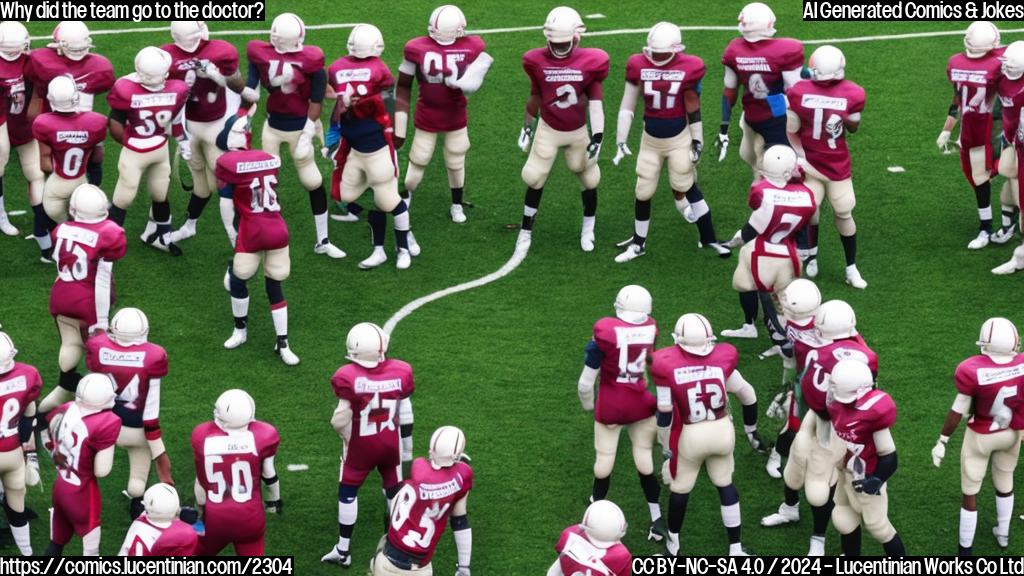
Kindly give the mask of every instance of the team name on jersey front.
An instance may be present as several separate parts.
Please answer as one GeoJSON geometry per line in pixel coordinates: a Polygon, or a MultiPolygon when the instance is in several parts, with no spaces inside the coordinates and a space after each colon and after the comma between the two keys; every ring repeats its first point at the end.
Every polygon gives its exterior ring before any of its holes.
{"type": "Polygon", "coordinates": [[[655,68],[643,68],[640,73],[640,81],[675,81],[682,82],[686,75],[686,72],[682,70],[667,70],[655,68]]]}
{"type": "Polygon", "coordinates": [[[739,56],[735,58],[737,68],[739,71],[752,72],[772,72],[772,67],[765,57],[757,56],[739,56]]]}
{"type": "Polygon", "coordinates": [[[967,70],[955,68],[950,70],[950,79],[954,82],[959,82],[984,85],[989,82],[989,76],[987,71],[983,70],[967,70]]]}
{"type": "Polygon", "coordinates": [[[715,366],[683,366],[675,369],[673,373],[675,383],[680,385],[689,383],[709,380],[713,380],[721,382],[725,381],[724,372],[721,367],[715,366]]]}
{"type": "Polygon", "coordinates": [[[577,69],[562,67],[556,68],[543,68],[545,82],[553,83],[574,82],[581,82],[585,79],[583,71],[577,69]]]}
{"type": "Polygon", "coordinates": [[[356,82],[368,82],[371,80],[373,72],[370,68],[356,68],[352,69],[343,69],[336,71],[334,81],[339,84],[344,84],[356,82]]]}

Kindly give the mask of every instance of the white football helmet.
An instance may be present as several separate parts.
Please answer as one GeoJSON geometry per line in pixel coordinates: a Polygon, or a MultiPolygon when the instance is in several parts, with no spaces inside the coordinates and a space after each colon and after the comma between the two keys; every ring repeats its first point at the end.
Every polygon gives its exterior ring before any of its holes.
{"type": "Polygon", "coordinates": [[[138,52],[134,60],[136,78],[141,85],[148,90],[154,91],[163,90],[169,72],[172,61],[170,54],[159,48],[148,46],[138,52]]]}
{"type": "Polygon", "coordinates": [[[78,186],[73,192],[69,202],[69,214],[76,222],[91,223],[99,223],[108,217],[108,201],[104,192],[97,186],[86,183],[78,186]]]}
{"type": "Polygon", "coordinates": [[[544,35],[547,40],[550,52],[557,58],[564,58],[568,56],[579,42],[580,36],[586,28],[578,12],[572,8],[564,6],[559,6],[550,11],[544,25],[544,35]],[[559,45],[558,49],[554,45],[559,45]]]}
{"type": "Polygon", "coordinates": [[[797,168],[797,158],[795,152],[789,146],[781,145],[773,145],[765,151],[761,162],[760,171],[764,178],[774,185],[781,187],[785,186],[791,179],[795,173],[797,168]]]}
{"type": "Polygon", "coordinates": [[[14,366],[14,360],[18,352],[10,336],[0,330],[0,374],[4,374],[11,371],[14,366]]]}
{"type": "Polygon", "coordinates": [[[347,44],[348,54],[356,58],[362,58],[379,57],[383,52],[385,47],[383,37],[379,29],[375,26],[371,24],[359,24],[352,29],[349,36],[347,44]]]}
{"type": "Polygon", "coordinates": [[[438,44],[447,46],[453,44],[457,39],[465,36],[466,19],[461,9],[454,5],[444,5],[437,8],[432,12],[428,25],[428,34],[438,44]]]}
{"type": "Polygon", "coordinates": [[[659,22],[652,27],[648,33],[646,45],[643,50],[644,54],[652,64],[659,66],[666,64],[671,61],[675,54],[682,52],[686,48],[682,43],[682,36],[679,27],[669,22],[659,22]],[[660,60],[655,58],[656,54],[666,56],[660,60]]]}
{"type": "Polygon", "coordinates": [[[153,524],[161,528],[167,528],[178,515],[180,508],[180,501],[176,489],[171,485],[163,483],[157,483],[146,490],[143,497],[143,503],[147,519],[153,524]]]}
{"type": "Polygon", "coordinates": [[[281,14],[274,19],[270,33],[270,42],[277,52],[282,54],[289,53],[293,53],[302,51],[305,34],[305,25],[301,18],[295,14],[286,12],[281,14]]]}
{"type": "Polygon", "coordinates": [[[753,2],[745,6],[738,15],[739,30],[744,39],[750,42],[754,42],[773,37],[776,32],[775,26],[776,18],[774,13],[770,7],[760,2],[753,2]]]}
{"type": "Polygon", "coordinates": [[[795,320],[801,320],[813,316],[821,304],[821,295],[819,289],[813,281],[804,278],[800,278],[791,282],[780,295],[781,304],[787,316],[795,320]]]}
{"type": "Polygon", "coordinates": [[[357,324],[350,329],[346,339],[347,359],[361,366],[371,369],[376,367],[385,360],[389,339],[386,333],[376,324],[365,322],[357,324]]]}
{"type": "Polygon", "coordinates": [[[28,31],[22,23],[17,21],[3,21],[0,25],[0,55],[4,60],[11,61],[17,60],[20,56],[28,51],[30,43],[30,39],[28,31]]]}
{"type": "Polygon", "coordinates": [[[627,285],[618,292],[614,304],[616,315],[619,319],[632,324],[640,324],[647,321],[652,309],[652,297],[645,287],[637,285],[627,285]]]}
{"type": "Polygon", "coordinates": [[[1000,33],[993,23],[986,21],[975,21],[967,28],[964,39],[965,52],[968,57],[973,58],[980,58],[1000,45],[1000,33]]]}
{"type": "Polygon", "coordinates": [[[79,105],[80,95],[76,83],[70,74],[62,74],[53,78],[48,85],[47,92],[47,99],[50,105],[51,110],[55,112],[68,113],[72,113],[76,111],[79,105]]]}
{"type": "Polygon", "coordinates": [[[170,32],[175,45],[182,50],[188,53],[193,53],[197,51],[202,41],[209,40],[209,31],[205,21],[172,21],[170,25],[170,32]]]}
{"type": "Polygon", "coordinates": [[[831,340],[854,337],[858,334],[856,327],[856,316],[854,310],[847,302],[840,300],[830,300],[820,305],[815,316],[815,327],[823,338],[831,340]]]}
{"type": "Polygon", "coordinates": [[[608,500],[599,500],[589,505],[584,515],[581,525],[589,541],[598,548],[607,549],[617,544],[626,533],[627,525],[623,512],[617,505],[608,500]]]}
{"type": "Polygon", "coordinates": [[[442,426],[435,431],[431,437],[429,452],[429,457],[432,468],[436,470],[453,466],[457,462],[463,457],[466,442],[464,433],[458,428],[454,426],[442,426]]]}
{"type": "Polygon", "coordinates": [[[856,401],[863,392],[871,389],[873,385],[873,377],[870,367],[865,363],[858,360],[847,359],[838,361],[833,368],[829,377],[831,396],[833,401],[845,404],[856,401]]]}
{"type": "Polygon", "coordinates": [[[674,342],[687,352],[700,356],[705,356],[711,353],[715,345],[716,337],[708,320],[703,315],[695,313],[688,313],[681,316],[677,321],[672,335],[674,342]]]}
{"type": "Polygon", "coordinates": [[[82,377],[77,386],[75,394],[75,402],[81,407],[88,410],[98,411],[113,408],[116,395],[116,385],[114,379],[109,374],[97,373],[89,373],[82,377]]]}
{"type": "Polygon", "coordinates": [[[1010,80],[1016,80],[1024,76],[1024,41],[1015,41],[1008,46],[1001,57],[1001,70],[1003,75],[1010,80]]]}
{"type": "Polygon", "coordinates": [[[85,58],[93,46],[88,28],[82,21],[62,21],[54,30],[53,36],[54,42],[48,46],[56,49],[62,55],[73,61],[79,61],[85,58]]]}
{"type": "Polygon", "coordinates": [[[831,45],[824,45],[815,50],[808,61],[808,65],[813,81],[822,82],[834,80],[843,80],[845,72],[845,57],[841,50],[831,45]]]}
{"type": "Polygon", "coordinates": [[[239,389],[231,389],[222,393],[216,400],[213,413],[214,421],[218,427],[225,431],[241,430],[246,428],[255,419],[255,404],[253,399],[246,391],[239,389]]]}
{"type": "Polygon", "coordinates": [[[110,322],[110,338],[116,343],[122,346],[136,346],[147,342],[149,329],[147,316],[139,309],[129,307],[120,309],[113,317],[110,322]]]}
{"type": "Polygon", "coordinates": [[[991,356],[1012,356],[1018,353],[1020,341],[1019,335],[1015,325],[1010,320],[1000,317],[996,317],[986,320],[981,329],[977,343],[983,354],[991,356]]]}

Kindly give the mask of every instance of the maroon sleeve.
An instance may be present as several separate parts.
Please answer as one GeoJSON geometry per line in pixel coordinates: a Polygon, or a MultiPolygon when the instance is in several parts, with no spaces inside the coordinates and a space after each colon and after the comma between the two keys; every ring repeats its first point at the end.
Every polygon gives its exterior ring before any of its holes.
{"type": "Polygon", "coordinates": [[[729,43],[723,53],[722,60],[722,64],[735,70],[736,66],[735,64],[734,43],[738,39],[735,39],[729,43]]]}
{"type": "Polygon", "coordinates": [[[111,228],[109,245],[101,252],[101,257],[109,261],[115,261],[120,259],[125,255],[127,247],[125,233],[123,229],[115,224],[111,228]]]}
{"type": "Polygon", "coordinates": [[[348,400],[351,404],[355,402],[356,396],[351,384],[343,371],[344,366],[338,370],[331,379],[331,385],[336,396],[340,399],[348,400]]]}
{"type": "Polygon", "coordinates": [[[671,385],[664,367],[664,348],[654,352],[653,355],[650,370],[651,376],[656,386],[666,387],[671,385]]]}
{"type": "MultiPolygon", "coordinates": [[[[198,536],[194,529],[189,527],[179,530],[165,530],[156,541],[150,551],[152,556],[191,556],[195,555],[198,545],[198,536]]],[[[180,519],[174,522],[180,522],[180,519]]]]}
{"type": "Polygon", "coordinates": [[[406,364],[406,368],[408,375],[407,382],[403,382],[403,398],[409,398],[413,394],[415,386],[414,381],[413,371],[411,365],[406,364]]]}
{"type": "Polygon", "coordinates": [[[866,101],[866,91],[860,86],[855,84],[855,96],[851,105],[850,113],[857,113],[863,111],[866,101]]]}
{"type": "Polygon", "coordinates": [[[891,397],[888,394],[882,393],[886,395],[875,407],[878,412],[875,424],[875,431],[892,427],[897,418],[897,409],[891,397]]]}
{"type": "Polygon", "coordinates": [[[804,64],[804,50],[801,42],[793,39],[788,39],[783,62],[783,69],[788,71],[797,68],[802,68],[804,64]]]}
{"type": "Polygon", "coordinates": [[[638,85],[640,81],[640,63],[637,56],[644,57],[641,55],[632,55],[627,61],[625,76],[625,80],[631,84],[638,85]]]}
{"type": "Polygon", "coordinates": [[[977,384],[975,380],[972,376],[972,370],[968,360],[961,363],[957,368],[955,372],[955,385],[958,392],[965,395],[970,396],[974,395],[977,384]]]}
{"type": "Polygon", "coordinates": [[[50,145],[50,143],[44,120],[46,114],[44,113],[36,117],[32,123],[31,129],[33,138],[41,143],[50,145]]]}
{"type": "Polygon", "coordinates": [[[706,67],[702,59],[698,57],[694,56],[695,64],[690,80],[694,86],[701,81],[704,77],[706,73],[706,67]]]}
{"type": "Polygon", "coordinates": [[[28,390],[26,392],[24,398],[25,402],[31,402],[38,398],[41,392],[43,383],[39,372],[33,366],[32,371],[32,375],[28,390]]]}
{"type": "Polygon", "coordinates": [[[165,349],[161,347],[156,347],[159,354],[151,369],[150,377],[162,378],[168,374],[168,357],[165,349]]]}
{"type": "Polygon", "coordinates": [[[419,53],[417,39],[415,38],[406,43],[403,49],[403,58],[408,61],[414,63],[418,66],[421,61],[419,53]]]}
{"type": "Polygon", "coordinates": [[[111,412],[107,411],[100,414],[104,417],[95,431],[91,432],[88,438],[88,443],[94,450],[98,452],[115,445],[121,429],[121,422],[119,418],[111,412]]]}
{"type": "Polygon", "coordinates": [[[261,445],[259,449],[260,459],[264,460],[273,456],[277,453],[280,442],[280,438],[276,428],[269,424],[262,422],[258,422],[260,425],[261,436],[260,441],[261,445]]]}
{"type": "Polygon", "coordinates": [[[217,41],[219,48],[216,63],[222,74],[226,77],[233,75],[239,68],[239,54],[237,49],[230,43],[222,41],[217,41]]]}
{"type": "Polygon", "coordinates": [[[107,96],[108,103],[113,110],[126,111],[130,109],[130,98],[129,98],[122,94],[123,91],[121,82],[117,82],[107,96]]]}
{"type": "Polygon", "coordinates": [[[325,57],[324,53],[319,47],[313,46],[307,46],[304,48],[303,71],[304,73],[311,74],[324,69],[325,61],[325,57]]]}
{"type": "Polygon", "coordinates": [[[530,80],[531,84],[531,95],[540,95],[541,91],[536,78],[537,78],[536,67],[530,56],[532,51],[524,53],[522,63],[524,71],[530,80]]]}
{"type": "Polygon", "coordinates": [[[98,372],[102,371],[102,367],[99,362],[98,351],[100,334],[87,339],[85,346],[86,350],[85,360],[87,369],[91,372],[98,372]]]}
{"type": "Polygon", "coordinates": [[[263,44],[262,41],[256,40],[252,40],[247,44],[246,51],[247,60],[248,60],[250,64],[259,65],[264,63],[260,48],[263,44]]]}
{"type": "Polygon", "coordinates": [[[115,77],[113,67],[109,60],[104,57],[97,55],[93,55],[100,59],[97,70],[91,78],[89,83],[95,95],[109,91],[115,83],[115,77]]]}

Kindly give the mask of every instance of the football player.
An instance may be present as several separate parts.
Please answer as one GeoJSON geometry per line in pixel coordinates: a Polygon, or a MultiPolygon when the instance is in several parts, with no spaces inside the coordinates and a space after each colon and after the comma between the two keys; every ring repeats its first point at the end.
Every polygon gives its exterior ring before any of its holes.
{"type": "Polygon", "coordinates": [[[110,474],[114,460],[114,447],[121,429],[121,421],[112,410],[116,396],[113,379],[103,374],[86,374],[78,384],[74,401],[62,405],[49,414],[49,427],[52,443],[52,455],[57,471],[57,477],[53,484],[49,543],[44,556],[59,556],[74,534],[82,538],[83,556],[99,556],[101,529],[100,525],[102,501],[98,480],[110,474]]]}
{"type": "Polygon", "coordinates": [[[896,419],[896,407],[891,397],[885,392],[874,388],[874,373],[868,365],[856,359],[843,359],[836,363],[831,373],[828,390],[833,400],[827,405],[833,426],[832,449],[837,466],[841,468],[841,478],[835,497],[832,520],[841,537],[842,551],[844,556],[861,556],[861,527],[865,528],[883,547],[887,556],[900,557],[907,555],[902,540],[888,518],[888,497],[885,484],[897,470],[897,457],[896,448],[890,429],[896,419]]]}
{"type": "Polygon", "coordinates": [[[155,462],[160,481],[173,485],[170,460],[166,452],[159,423],[161,383],[168,370],[166,350],[148,341],[149,328],[148,319],[142,311],[136,308],[122,308],[111,319],[109,332],[99,332],[86,342],[86,367],[91,372],[109,374],[115,383],[117,396],[113,410],[123,422],[116,445],[125,449],[128,455],[129,473],[126,493],[130,499],[129,514],[133,520],[143,511],[143,496],[149,475],[151,461],[155,462]]]}
{"type": "Polygon", "coordinates": [[[957,395],[944,423],[938,441],[932,450],[933,464],[940,467],[950,437],[956,430],[963,416],[970,413],[961,453],[961,485],[963,494],[959,525],[959,554],[970,556],[977,523],[977,496],[990,463],[995,494],[997,526],[993,527],[993,533],[1000,548],[1008,547],[1009,529],[1014,505],[1013,478],[1020,451],[1020,431],[1011,426],[1012,413],[1007,404],[1008,399],[1016,397],[1024,386],[1024,356],[1018,352],[1020,338],[1012,321],[999,317],[989,319],[983,324],[977,344],[982,352],[959,363],[955,373],[957,395]]]}
{"type": "Polygon", "coordinates": [[[411,398],[414,388],[412,369],[408,363],[387,357],[388,337],[379,326],[371,323],[359,323],[350,330],[346,340],[347,358],[351,363],[340,367],[331,379],[332,388],[339,401],[330,422],[343,441],[338,494],[339,541],[320,561],[347,567],[351,565],[350,542],[358,515],[357,492],[373,469],[379,471],[389,510],[402,485],[402,462],[412,461],[412,442],[413,416],[411,398]]]}
{"type": "Polygon", "coordinates": [[[23,556],[33,555],[28,522],[35,516],[25,506],[26,485],[29,475],[34,473],[38,484],[38,462],[35,452],[28,453],[23,451],[23,445],[31,441],[32,426],[36,410],[35,400],[40,394],[42,383],[38,370],[32,366],[14,361],[18,352],[9,336],[0,331],[0,403],[4,408],[3,413],[11,415],[0,419],[0,481],[4,494],[4,511],[17,547],[23,556]],[[33,460],[34,470],[28,471],[29,458],[33,460]]]}
{"type": "Polygon", "coordinates": [[[641,88],[644,96],[644,127],[636,167],[637,181],[635,191],[635,225],[632,239],[620,244],[626,249],[615,258],[616,262],[627,262],[645,253],[645,244],[650,224],[651,200],[658,186],[662,166],[666,165],[677,208],[684,218],[695,218],[700,235],[700,246],[710,246],[720,257],[729,257],[730,250],[718,242],[712,222],[710,210],[695,180],[696,170],[703,148],[703,127],[700,108],[700,89],[705,70],[703,62],[699,57],[685,54],[679,27],[667,22],[660,22],[651,28],[642,54],[634,54],[627,62],[625,87],[618,118],[616,137],[617,152],[612,162],[617,165],[624,156],[631,154],[626,141],[641,88]]]}
{"type": "Polygon", "coordinates": [[[516,247],[518,253],[528,252],[532,237],[532,230],[544,187],[559,149],[564,149],[566,165],[579,180],[582,188],[583,216],[580,242],[583,252],[593,251],[597,204],[597,188],[601,178],[598,160],[604,132],[604,122],[602,81],[608,76],[609,60],[607,53],[600,49],[578,47],[585,26],[576,10],[560,5],[549,12],[544,27],[547,46],[527,51],[523,57],[523,68],[532,83],[518,144],[525,153],[529,148],[529,156],[522,170],[522,179],[527,184],[521,228],[516,247]],[[587,120],[588,114],[590,124],[588,135],[587,120]]]}
{"type": "Polygon", "coordinates": [[[486,53],[484,41],[478,36],[465,36],[466,20],[462,11],[455,5],[444,5],[433,10],[428,25],[428,35],[415,38],[406,43],[397,86],[395,122],[395,148],[401,148],[406,136],[413,78],[417,79],[419,90],[414,118],[415,132],[411,145],[404,186],[409,204],[433,155],[438,135],[444,135],[444,157],[451,194],[450,216],[454,223],[464,223],[466,219],[463,203],[465,175],[465,158],[470,146],[467,127],[466,96],[475,93],[481,86],[494,58],[486,53]]]}
{"type": "Polygon", "coordinates": [[[371,229],[373,249],[372,254],[358,264],[361,269],[375,268],[388,260],[384,247],[387,212],[393,215],[397,249],[396,268],[405,269],[411,265],[408,206],[398,193],[397,167],[388,108],[392,105],[394,80],[389,69],[380,58],[385,46],[380,30],[369,24],[360,24],[353,28],[348,39],[348,53],[331,64],[328,71],[328,80],[337,100],[332,116],[332,132],[339,130],[342,141],[335,154],[335,171],[332,179],[338,181],[340,200],[354,203],[368,187],[372,189],[376,210],[371,210],[367,218],[371,229]]]}
{"type": "Polygon", "coordinates": [[[195,236],[197,221],[216,189],[214,173],[217,159],[222,152],[216,145],[216,139],[226,120],[235,114],[239,105],[239,94],[246,86],[239,70],[239,57],[237,49],[230,42],[209,39],[209,31],[204,21],[172,21],[170,27],[172,42],[161,48],[172,56],[169,78],[184,81],[190,88],[189,97],[185,107],[185,127],[191,139],[178,142],[190,148],[183,156],[188,156],[188,166],[192,175],[193,187],[187,210],[185,223],[170,235],[171,242],[177,242],[195,236]]]}
{"type": "Polygon", "coordinates": [[[431,562],[446,523],[450,523],[455,541],[457,557],[455,576],[470,576],[472,534],[467,515],[468,494],[473,485],[473,471],[465,461],[465,436],[459,428],[452,426],[442,426],[435,431],[430,440],[429,459],[417,458],[411,465],[409,478],[403,484],[394,499],[386,535],[378,552],[371,564],[371,571],[374,576],[410,576],[432,571],[431,562]]]}
{"type": "Polygon", "coordinates": [[[757,338],[757,330],[754,322],[757,316],[759,299],[764,312],[764,319],[774,342],[780,345],[785,343],[784,331],[778,320],[771,294],[784,290],[792,280],[799,277],[800,264],[795,241],[796,234],[809,223],[817,208],[814,192],[793,177],[798,174],[796,153],[788,146],[775,145],[765,151],[759,165],[759,171],[763,179],[751,186],[748,203],[753,212],[748,222],[730,241],[730,246],[742,245],[739,261],[733,276],[733,288],[737,290],[745,319],[742,328],[722,331],[722,336],[738,338],[757,338]]]}
{"type": "Polygon", "coordinates": [[[626,427],[631,441],[634,462],[640,477],[640,483],[649,507],[651,522],[648,538],[657,541],[664,539],[666,530],[659,503],[660,487],[654,473],[652,451],[657,432],[655,398],[648,390],[645,375],[648,358],[653,351],[657,333],[656,321],[650,316],[652,304],[651,294],[642,286],[628,285],[619,291],[614,303],[615,317],[604,317],[594,324],[593,337],[586,346],[584,366],[578,382],[578,394],[584,411],[594,411],[594,446],[596,454],[591,502],[607,498],[621,431],[626,427]],[[600,383],[596,403],[594,395],[595,382],[600,383]]]}
{"type": "Polygon", "coordinates": [[[246,87],[241,94],[244,101],[258,102],[260,85],[268,91],[267,106],[268,114],[261,133],[263,150],[279,158],[282,144],[287,144],[302,185],[308,192],[317,237],[314,252],[335,259],[344,257],[345,253],[330,243],[328,236],[328,221],[327,200],[321,174],[315,162],[313,140],[315,134],[324,139],[320,115],[327,84],[323,51],[316,46],[304,46],[305,24],[296,14],[282,13],[273,20],[269,42],[254,39],[247,44],[249,66],[246,87]]]}
{"type": "Polygon", "coordinates": [[[816,313],[813,322],[817,343],[810,343],[804,355],[800,385],[800,399],[806,410],[792,444],[784,472],[784,502],[775,513],[763,518],[760,524],[771,527],[799,521],[799,490],[803,488],[812,511],[813,523],[808,555],[824,556],[825,538],[829,520],[833,513],[833,495],[838,478],[834,469],[830,449],[830,419],[827,394],[831,375],[838,361],[853,359],[868,365],[872,374],[877,375],[878,365],[877,354],[869,348],[856,330],[856,317],[852,308],[844,301],[832,300],[821,304],[816,313]]]}
{"type": "Polygon", "coordinates": [[[55,222],[62,222],[68,219],[68,202],[72,193],[78,186],[87,182],[87,166],[96,150],[101,146],[107,134],[107,118],[101,114],[90,111],[78,111],[80,94],[73,78],[67,74],[53,78],[48,86],[47,97],[51,112],[42,113],[32,122],[32,134],[39,146],[40,164],[43,174],[48,174],[43,190],[43,206],[47,216],[55,222]]]}
{"type": "Polygon", "coordinates": [[[276,335],[275,352],[287,366],[297,365],[301,359],[290,349],[288,338],[288,309],[281,283],[290,276],[289,232],[281,211],[277,193],[278,175],[281,163],[280,158],[262,150],[250,150],[251,120],[257,106],[253,104],[227,121],[217,139],[217,145],[226,152],[218,157],[215,172],[217,179],[224,227],[236,250],[225,279],[230,294],[234,325],[232,336],[223,344],[226,349],[235,349],[247,341],[249,294],[246,282],[254,276],[259,266],[263,264],[265,285],[276,335]],[[238,223],[235,231],[236,213],[238,223]]]}
{"type": "Polygon", "coordinates": [[[856,202],[851,178],[850,157],[845,134],[856,132],[859,127],[865,100],[865,89],[845,78],[845,57],[839,49],[829,45],[816,48],[808,62],[811,79],[798,82],[788,90],[787,131],[799,156],[799,164],[805,176],[804,184],[814,192],[818,208],[810,224],[808,255],[804,262],[807,275],[813,279],[817,274],[818,222],[821,204],[826,197],[833,208],[835,224],[840,236],[846,260],[846,283],[863,290],[867,285],[856,267],[856,225],[851,214],[856,202]]]}
{"type": "Polygon", "coordinates": [[[190,154],[187,135],[184,128],[184,108],[190,90],[185,82],[168,78],[172,57],[163,50],[150,46],[139,51],[135,58],[135,73],[118,79],[108,96],[110,107],[110,131],[112,137],[123,145],[118,162],[118,178],[113,195],[110,218],[123,226],[128,208],[134,200],[144,174],[151,199],[150,218],[141,237],[142,241],[158,249],[176,256],[181,254],[181,249],[168,238],[171,227],[171,209],[167,194],[170,182],[171,169],[168,136],[173,136],[179,143],[179,153],[184,157],[190,154]]]}
{"type": "MultiPolygon", "coordinates": [[[[174,486],[164,483],[158,483],[147,489],[142,500],[144,511],[131,525],[118,555],[123,556],[194,556],[198,545],[198,536],[192,526],[179,518],[179,513],[185,514],[187,510],[181,509],[178,494],[174,486]]],[[[194,516],[195,512],[192,508],[189,512],[194,516]]]]}
{"type": "Polygon", "coordinates": [[[961,168],[968,182],[974,188],[979,218],[979,233],[968,245],[968,249],[981,249],[988,245],[992,229],[991,190],[992,163],[992,110],[1001,68],[1000,57],[1002,53],[999,31],[990,21],[976,21],[969,26],[964,37],[965,52],[952,55],[947,64],[946,75],[953,87],[953,97],[944,126],[936,142],[937,146],[945,153],[949,153],[949,142],[959,114],[961,127],[957,144],[960,149],[961,168]]]}
{"type": "Polygon", "coordinates": [[[19,230],[10,223],[4,208],[3,191],[3,176],[13,146],[17,153],[23,174],[27,182],[27,194],[33,214],[33,236],[39,247],[42,262],[52,264],[52,242],[50,234],[54,223],[47,218],[42,204],[44,175],[40,170],[38,148],[32,139],[29,101],[33,92],[29,74],[29,34],[24,25],[16,21],[5,21],[0,24],[0,88],[5,92],[7,101],[0,110],[0,149],[0,233],[10,236],[17,235],[19,230]]]}
{"type": "Polygon", "coordinates": [[[622,542],[626,532],[627,524],[623,513],[617,505],[608,500],[600,500],[590,504],[584,515],[581,523],[568,527],[562,533],[555,547],[558,557],[547,572],[547,576],[560,576],[580,574],[603,574],[609,576],[627,576],[631,574],[632,555],[622,542]]]}
{"type": "Polygon", "coordinates": [[[54,317],[61,341],[58,361],[60,370],[58,385],[39,404],[40,417],[38,424],[45,429],[45,414],[71,399],[81,378],[76,368],[85,353],[85,336],[107,329],[110,309],[114,299],[112,273],[113,263],[126,255],[126,240],[124,230],[116,223],[107,218],[107,196],[97,187],[87,183],[79,186],[72,194],[69,205],[71,219],[58,225],[53,234],[55,240],[54,251],[58,274],[50,293],[50,313],[54,317]]]}
{"type": "Polygon", "coordinates": [[[679,317],[672,334],[674,345],[657,350],[652,357],[651,374],[657,388],[658,433],[663,445],[668,445],[673,455],[664,465],[665,479],[670,485],[667,550],[671,556],[680,552],[679,534],[685,517],[690,493],[703,466],[719,493],[722,520],[727,530],[730,556],[747,556],[741,544],[741,517],[738,491],[733,483],[735,435],[727,401],[727,392],[736,395],[742,405],[744,430],[750,445],[756,450],[764,450],[764,444],[757,432],[757,400],[755,390],[737,370],[738,352],[731,344],[717,344],[711,325],[703,315],[690,313],[679,317]]]}
{"type": "Polygon", "coordinates": [[[786,91],[799,81],[804,59],[803,45],[797,40],[788,38],[774,38],[776,17],[771,8],[759,1],[745,5],[738,17],[740,37],[732,40],[725,49],[722,59],[724,67],[724,90],[722,100],[722,120],[716,146],[719,150],[719,162],[726,157],[729,141],[728,133],[733,107],[737,99],[740,86],[743,86],[741,123],[742,135],[739,151],[741,158],[753,168],[755,181],[759,178],[758,169],[765,149],[778,145],[789,146],[786,131],[786,91]]]}
{"type": "Polygon", "coordinates": [[[1024,41],[1015,41],[1008,46],[1001,57],[1001,75],[997,86],[1001,109],[1001,152],[998,159],[997,171],[1005,179],[1001,188],[1001,227],[991,235],[991,241],[1000,244],[1005,244],[1013,237],[1018,224],[1019,212],[1019,187],[1017,153],[1018,147],[1017,138],[1020,116],[1020,109],[1024,102],[1024,41]]]}

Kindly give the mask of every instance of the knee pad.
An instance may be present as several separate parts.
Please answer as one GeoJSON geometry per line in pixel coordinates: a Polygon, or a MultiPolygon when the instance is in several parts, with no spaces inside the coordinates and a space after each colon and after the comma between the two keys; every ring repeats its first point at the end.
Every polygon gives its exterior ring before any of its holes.
{"type": "Polygon", "coordinates": [[[304,159],[294,159],[299,178],[301,183],[306,190],[314,190],[322,186],[323,182],[322,176],[316,164],[312,155],[304,159]]]}
{"type": "MultiPolygon", "coordinates": [[[[998,493],[1005,494],[1013,492],[1014,476],[1014,466],[1008,468],[1003,466],[993,457],[992,466],[992,480],[993,486],[998,493]]],[[[1017,463],[1014,459],[1013,464],[1017,463]]]]}
{"type": "Polygon", "coordinates": [[[806,469],[791,452],[789,457],[783,470],[783,479],[786,486],[791,489],[795,490],[799,490],[803,488],[805,484],[805,477],[806,469]]]}
{"type": "Polygon", "coordinates": [[[600,167],[595,163],[585,167],[585,168],[579,178],[580,182],[584,189],[593,189],[597,188],[600,182],[600,167]]]}
{"type": "Polygon", "coordinates": [[[594,466],[594,476],[598,478],[606,478],[612,473],[614,466],[616,455],[614,452],[605,452],[597,451],[594,466]]]}
{"type": "Polygon", "coordinates": [[[828,479],[814,478],[806,478],[804,484],[804,489],[808,503],[813,506],[823,506],[827,504],[830,498],[830,488],[828,479]]]}
{"type": "Polygon", "coordinates": [[[677,172],[669,170],[669,181],[673,190],[678,190],[682,191],[690,189],[694,184],[694,173],[692,170],[687,172],[677,172]]]}
{"type": "Polygon", "coordinates": [[[407,166],[406,176],[404,182],[404,186],[407,191],[415,191],[422,179],[425,169],[425,167],[410,161],[407,166]]]}
{"type": "Polygon", "coordinates": [[[638,175],[635,190],[635,199],[642,201],[648,201],[652,199],[655,194],[657,185],[657,181],[647,177],[638,175]]]}
{"type": "Polygon", "coordinates": [[[531,164],[532,163],[528,161],[524,166],[521,172],[521,177],[524,183],[530,188],[538,189],[543,188],[546,181],[547,174],[542,172],[531,164]]]}
{"type": "Polygon", "coordinates": [[[452,171],[459,171],[465,168],[466,153],[463,151],[449,151],[446,147],[444,159],[447,170],[452,171]]]}
{"type": "Polygon", "coordinates": [[[79,343],[68,343],[62,342],[60,346],[59,355],[59,366],[62,371],[67,372],[75,369],[78,365],[82,357],[84,350],[84,346],[79,343]]]}
{"type": "Polygon", "coordinates": [[[855,512],[851,506],[847,505],[837,505],[833,508],[831,520],[834,526],[840,534],[849,534],[856,530],[860,524],[860,516],[855,512]]]}
{"type": "MultiPolygon", "coordinates": [[[[141,498],[144,494],[146,486],[146,482],[147,478],[138,478],[131,475],[127,483],[126,491],[131,498],[141,498]]],[[[148,468],[147,466],[146,475],[148,478],[148,468]]]]}
{"type": "Polygon", "coordinates": [[[652,450],[650,446],[646,447],[634,446],[632,451],[634,462],[638,472],[643,475],[648,475],[653,474],[654,470],[652,450]]]}

